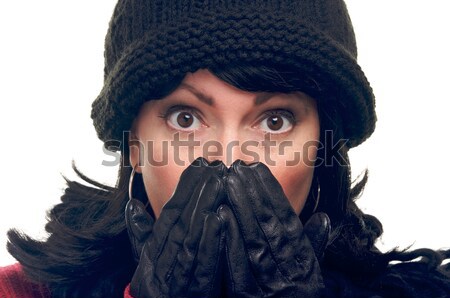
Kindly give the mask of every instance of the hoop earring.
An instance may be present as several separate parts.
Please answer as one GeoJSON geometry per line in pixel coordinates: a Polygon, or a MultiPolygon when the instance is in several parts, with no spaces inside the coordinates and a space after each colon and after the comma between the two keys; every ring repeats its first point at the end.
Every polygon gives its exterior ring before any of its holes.
{"type": "Polygon", "coordinates": [[[132,170],[131,175],[130,173],[129,186],[128,190],[129,200],[130,200],[134,199],[133,194],[133,186],[134,178],[136,171],[136,169],[137,165],[135,165],[132,170]]]}
{"type": "Polygon", "coordinates": [[[315,213],[318,207],[320,199],[320,196],[321,190],[319,181],[316,177],[318,187],[317,190],[317,199],[314,194],[313,192],[313,196],[315,200],[315,203],[312,213],[315,213]]]}
{"type": "Polygon", "coordinates": [[[147,198],[143,203],[142,200],[143,199],[135,198],[133,195],[133,191],[134,179],[136,172],[136,168],[138,165],[137,163],[133,168],[131,173],[130,176],[129,182],[128,193],[129,201],[133,199],[140,201],[144,204],[144,206],[150,214],[154,217],[154,213],[152,208],[151,207],[150,203],[147,198]]]}

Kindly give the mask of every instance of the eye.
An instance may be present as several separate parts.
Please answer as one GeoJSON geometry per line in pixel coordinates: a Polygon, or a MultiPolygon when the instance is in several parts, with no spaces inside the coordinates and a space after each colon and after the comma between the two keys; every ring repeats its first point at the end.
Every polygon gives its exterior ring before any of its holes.
{"type": "Polygon", "coordinates": [[[191,108],[187,107],[173,107],[165,114],[163,118],[165,118],[169,125],[178,130],[187,130],[185,131],[195,130],[201,127],[201,122],[195,111],[191,108]]]}
{"type": "Polygon", "coordinates": [[[260,129],[273,134],[277,134],[286,132],[293,128],[295,121],[294,115],[290,112],[282,110],[275,110],[271,111],[265,112],[265,116],[262,120],[260,124],[260,129]]]}

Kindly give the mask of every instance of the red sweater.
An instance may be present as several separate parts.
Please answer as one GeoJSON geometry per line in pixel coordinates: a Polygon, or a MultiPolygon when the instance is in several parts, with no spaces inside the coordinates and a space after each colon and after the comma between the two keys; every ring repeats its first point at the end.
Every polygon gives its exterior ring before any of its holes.
{"type": "MultiPolygon", "coordinates": [[[[22,269],[21,264],[16,264],[4,267],[0,267],[0,298],[11,298],[15,297],[19,298],[50,298],[51,296],[49,291],[44,287],[33,283],[27,279],[22,269]]],[[[129,285],[125,290],[124,294],[124,298],[133,298],[129,293],[129,285]]]]}
{"type": "Polygon", "coordinates": [[[30,298],[46,298],[50,297],[48,290],[41,286],[35,284],[29,281],[25,276],[23,272],[22,268],[20,264],[16,264],[5,267],[0,267],[0,298],[9,298],[13,297],[30,298]]]}

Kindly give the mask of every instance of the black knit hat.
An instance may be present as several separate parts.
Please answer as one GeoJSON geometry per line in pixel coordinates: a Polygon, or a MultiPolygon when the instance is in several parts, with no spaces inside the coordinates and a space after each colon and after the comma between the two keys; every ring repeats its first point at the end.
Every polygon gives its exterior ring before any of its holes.
{"type": "Polygon", "coordinates": [[[161,93],[160,88],[190,72],[194,72],[200,68],[215,69],[231,64],[244,63],[256,65],[268,63],[283,66],[290,66],[317,82],[323,91],[333,95],[334,102],[342,119],[344,137],[349,139],[348,145],[355,148],[373,133],[376,121],[374,96],[367,79],[357,63],[357,51],[353,28],[345,4],[342,0],[144,0],[119,0],[111,20],[105,43],[105,74],[103,90],[93,104],[91,116],[100,139],[106,142],[112,140],[122,140],[124,131],[129,130],[143,103],[161,93]]]}

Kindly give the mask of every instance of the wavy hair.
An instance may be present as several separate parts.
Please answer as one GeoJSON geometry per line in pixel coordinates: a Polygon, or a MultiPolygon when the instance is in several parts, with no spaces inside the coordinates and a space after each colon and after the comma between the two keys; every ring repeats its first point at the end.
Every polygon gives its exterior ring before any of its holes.
{"type": "MultiPolygon", "coordinates": [[[[368,179],[367,169],[352,185],[348,148],[343,137],[341,116],[338,112],[339,103],[333,98],[333,94],[324,94],[315,78],[303,76],[287,66],[259,65],[230,65],[219,69],[209,69],[220,79],[242,90],[251,91],[282,92],[287,93],[297,91],[305,92],[317,100],[320,124],[321,145],[316,158],[324,162],[315,167],[313,183],[300,219],[304,222],[316,211],[325,212],[329,215],[332,225],[332,236],[321,265],[328,297],[352,297],[383,293],[389,297],[446,297],[450,291],[450,279],[449,266],[442,265],[444,259],[449,257],[449,251],[417,250],[412,252],[396,250],[385,253],[380,252],[374,245],[383,232],[382,225],[376,217],[363,213],[354,202],[362,193],[368,179]],[[338,145],[338,151],[331,150],[328,138],[330,133],[338,145]],[[320,201],[315,202],[320,184],[320,201]],[[421,257],[419,261],[411,261],[421,257]],[[396,265],[390,263],[398,261],[396,265]]],[[[44,241],[37,241],[15,230],[8,231],[9,241],[7,245],[9,252],[22,264],[25,274],[34,282],[46,285],[54,297],[122,297],[124,288],[130,281],[136,266],[131,250],[125,225],[124,210],[128,197],[128,184],[131,171],[128,158],[129,153],[128,144],[124,142],[121,149],[121,164],[116,185],[112,187],[97,182],[87,177],[73,165],[73,169],[85,184],[66,179],[67,186],[59,204],[48,211],[48,222],[45,227],[50,236],[44,241]]],[[[141,176],[137,176],[136,197],[147,200],[141,176]]],[[[168,95],[182,82],[178,80],[163,88],[168,95]]]]}

